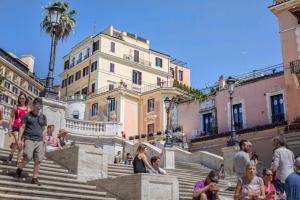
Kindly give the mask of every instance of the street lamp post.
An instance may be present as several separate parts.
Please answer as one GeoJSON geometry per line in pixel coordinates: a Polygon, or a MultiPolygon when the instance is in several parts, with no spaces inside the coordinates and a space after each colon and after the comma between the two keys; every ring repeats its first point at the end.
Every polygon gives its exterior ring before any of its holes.
{"type": "Polygon", "coordinates": [[[109,96],[107,98],[107,110],[108,120],[109,123],[110,119],[110,106],[113,106],[111,105],[111,101],[113,98],[109,96]]]}
{"type": "Polygon", "coordinates": [[[56,31],[57,28],[60,24],[60,20],[63,9],[57,6],[52,6],[47,8],[48,12],[48,14],[52,28],[51,36],[52,40],[51,43],[50,62],[49,60],[48,74],[46,80],[46,85],[44,91],[43,90],[40,94],[40,96],[55,99],[59,98],[57,93],[53,91],[53,83],[54,77],[53,73],[55,64],[56,50],[56,42],[57,44],[56,31]]]}
{"type": "Polygon", "coordinates": [[[234,89],[234,85],[236,81],[234,78],[230,77],[228,77],[228,79],[226,81],[228,88],[229,97],[230,101],[230,112],[231,120],[230,118],[231,130],[231,137],[229,141],[227,141],[227,146],[233,146],[238,145],[238,141],[236,139],[236,132],[234,124],[233,113],[233,103],[232,105],[234,89]]]}
{"type": "Polygon", "coordinates": [[[167,118],[167,122],[165,134],[166,134],[166,141],[164,145],[166,147],[172,147],[173,145],[173,143],[170,137],[170,124],[169,115],[171,107],[171,103],[172,103],[170,99],[168,98],[170,97],[166,97],[164,100],[165,108],[166,108],[167,118]]]}

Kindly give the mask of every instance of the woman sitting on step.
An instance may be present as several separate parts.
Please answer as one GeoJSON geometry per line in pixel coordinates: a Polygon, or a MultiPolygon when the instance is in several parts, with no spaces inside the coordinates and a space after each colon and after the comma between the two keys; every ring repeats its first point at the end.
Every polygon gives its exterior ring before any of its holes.
{"type": "Polygon", "coordinates": [[[146,168],[146,167],[153,171],[155,174],[155,171],[149,163],[147,159],[146,153],[147,155],[147,149],[146,145],[142,144],[140,144],[137,149],[136,155],[133,161],[133,165],[134,173],[147,173],[146,168]]]}
{"type": "Polygon", "coordinates": [[[265,195],[264,183],[262,179],[260,177],[256,176],[256,167],[255,163],[251,162],[246,165],[246,176],[239,178],[234,196],[234,200],[250,200],[254,199],[259,200],[259,199],[263,200],[266,198],[265,195]]]}
{"type": "Polygon", "coordinates": [[[218,193],[219,189],[216,184],[218,183],[219,179],[219,173],[216,171],[212,170],[208,175],[205,180],[201,180],[196,183],[194,187],[193,194],[193,200],[218,200],[220,199],[218,193]]]}

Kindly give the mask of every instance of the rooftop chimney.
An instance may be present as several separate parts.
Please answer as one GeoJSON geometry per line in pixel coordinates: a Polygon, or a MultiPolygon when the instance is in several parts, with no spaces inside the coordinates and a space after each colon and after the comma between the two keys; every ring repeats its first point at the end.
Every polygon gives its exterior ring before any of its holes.
{"type": "Polygon", "coordinates": [[[19,58],[22,62],[26,64],[30,72],[33,73],[34,67],[35,58],[31,55],[24,55],[19,58]]]}

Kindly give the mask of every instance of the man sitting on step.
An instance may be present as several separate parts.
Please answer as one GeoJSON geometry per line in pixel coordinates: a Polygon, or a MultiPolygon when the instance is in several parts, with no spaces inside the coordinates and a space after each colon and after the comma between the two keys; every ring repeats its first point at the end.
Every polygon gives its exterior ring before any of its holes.
{"type": "Polygon", "coordinates": [[[41,98],[35,98],[33,102],[33,106],[32,110],[24,115],[18,138],[18,146],[22,145],[22,139],[24,135],[24,158],[17,168],[16,173],[16,177],[20,177],[23,170],[27,163],[33,159],[34,161],[33,177],[31,183],[39,185],[38,178],[41,161],[44,159],[45,151],[45,144],[43,140],[43,133],[47,124],[46,116],[41,113],[42,107],[43,107],[41,98]]]}
{"type": "MultiPolygon", "coordinates": [[[[160,158],[157,156],[153,156],[150,161],[151,162],[151,166],[152,166],[156,173],[157,174],[164,175],[168,174],[167,173],[164,169],[160,168],[160,158]]],[[[155,174],[153,171],[149,170],[150,175],[151,174],[155,174]]]]}

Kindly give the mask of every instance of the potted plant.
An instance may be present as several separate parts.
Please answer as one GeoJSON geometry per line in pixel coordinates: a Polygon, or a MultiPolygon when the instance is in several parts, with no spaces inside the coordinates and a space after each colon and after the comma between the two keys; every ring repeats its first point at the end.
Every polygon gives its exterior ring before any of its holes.
{"type": "Polygon", "coordinates": [[[134,138],[135,137],[131,136],[130,135],[129,140],[134,140],[134,138]]]}
{"type": "Polygon", "coordinates": [[[140,137],[141,136],[137,135],[136,134],[135,139],[139,139],[140,137]]]}
{"type": "Polygon", "coordinates": [[[161,135],[162,133],[163,132],[159,131],[157,132],[157,136],[161,135]]]}
{"type": "Polygon", "coordinates": [[[145,138],[146,136],[146,134],[142,134],[141,137],[141,138],[145,138]]]}

